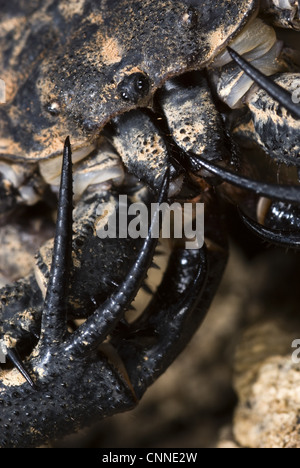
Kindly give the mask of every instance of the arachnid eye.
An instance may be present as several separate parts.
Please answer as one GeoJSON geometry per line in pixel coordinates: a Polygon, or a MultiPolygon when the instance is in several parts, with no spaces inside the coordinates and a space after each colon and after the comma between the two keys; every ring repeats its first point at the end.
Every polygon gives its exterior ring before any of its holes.
{"type": "Polygon", "coordinates": [[[61,112],[60,105],[57,101],[53,101],[46,105],[46,109],[49,114],[53,116],[58,116],[60,113],[61,112]]]}
{"type": "Polygon", "coordinates": [[[150,86],[149,79],[144,74],[140,73],[135,73],[125,77],[118,87],[118,90],[122,99],[133,103],[137,103],[141,99],[146,96],[149,92],[150,86]]]}

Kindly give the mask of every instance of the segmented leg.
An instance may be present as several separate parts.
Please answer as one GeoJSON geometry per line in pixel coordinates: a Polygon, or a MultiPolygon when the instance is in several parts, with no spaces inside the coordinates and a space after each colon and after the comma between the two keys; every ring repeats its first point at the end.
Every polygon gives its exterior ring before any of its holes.
{"type": "MultiPolygon", "coordinates": [[[[270,77],[267,77],[236,52],[232,49],[228,47],[229,52],[233,60],[244,70],[246,74],[252,78],[255,83],[259,86],[275,100],[292,114],[294,118],[299,119],[300,117],[300,106],[292,101],[292,95],[286,90],[273,81],[270,77]]],[[[243,221],[248,228],[257,235],[265,240],[277,245],[293,248],[299,248],[300,244],[300,235],[296,230],[293,232],[280,229],[272,229],[266,226],[261,225],[250,218],[240,211],[240,215],[243,221]]],[[[291,197],[295,197],[296,193],[295,189],[291,187],[288,189],[287,187],[283,190],[279,184],[277,196],[274,193],[266,195],[273,200],[286,201],[292,202],[293,200],[287,196],[286,190],[291,190],[291,197]]],[[[300,202],[296,197],[294,201],[300,202]]]]}
{"type": "Polygon", "coordinates": [[[300,247],[300,235],[298,231],[293,232],[289,231],[271,229],[256,222],[250,218],[240,211],[240,215],[243,221],[248,228],[254,233],[260,237],[264,240],[281,247],[286,247],[290,248],[299,249],[300,247]]]}
{"type": "Polygon", "coordinates": [[[199,155],[189,154],[184,165],[194,172],[198,172],[203,168],[215,175],[220,177],[221,181],[224,181],[243,189],[251,191],[271,199],[275,200],[300,203],[300,187],[298,186],[289,185],[271,184],[253,180],[249,178],[241,176],[240,175],[229,170],[221,167],[209,161],[207,161],[199,155]]]}
{"type": "MultiPolygon", "coordinates": [[[[42,332],[37,345],[26,361],[28,372],[35,385],[34,390],[12,370],[6,369],[1,373],[0,386],[0,447],[9,447],[36,446],[51,438],[67,434],[96,420],[115,413],[130,409],[136,404],[137,399],[127,375],[98,347],[114,329],[116,325],[122,318],[140,288],[151,265],[157,241],[151,234],[155,224],[159,221],[159,210],[155,213],[148,235],[137,257],[136,261],[118,290],[85,321],[73,334],[67,330],[65,301],[64,296],[68,294],[70,248],[72,237],[72,198],[71,151],[68,139],[64,148],[62,178],[58,210],[58,225],[55,238],[51,272],[42,317],[42,332]],[[66,277],[62,279],[62,271],[66,277]]],[[[162,203],[167,195],[169,172],[167,169],[158,202],[162,203]]]]}
{"type": "MultiPolygon", "coordinates": [[[[69,139],[67,139],[64,152],[60,193],[59,200],[57,228],[54,245],[52,265],[42,318],[42,327],[39,348],[47,354],[52,346],[65,340],[67,352],[73,355],[85,354],[98,346],[115,327],[135,297],[143,282],[147,271],[151,265],[157,243],[157,240],[152,238],[151,231],[154,225],[159,222],[159,212],[157,212],[152,220],[148,235],[134,265],[131,269],[126,279],[117,292],[107,299],[105,303],[96,309],[92,316],[71,335],[67,336],[66,307],[66,294],[68,287],[72,240],[72,188],[71,151],[69,139]]],[[[162,203],[166,196],[168,187],[168,170],[165,176],[158,203],[162,203]]]]}

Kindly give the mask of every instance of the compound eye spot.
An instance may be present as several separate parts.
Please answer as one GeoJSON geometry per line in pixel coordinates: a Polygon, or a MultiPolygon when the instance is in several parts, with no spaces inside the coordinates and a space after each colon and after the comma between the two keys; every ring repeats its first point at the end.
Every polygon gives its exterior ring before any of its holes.
{"type": "Polygon", "coordinates": [[[59,115],[61,111],[60,105],[57,101],[53,101],[46,105],[46,111],[51,115],[55,117],[59,115]]]}
{"type": "Polygon", "coordinates": [[[129,102],[136,104],[141,99],[148,95],[150,88],[150,84],[149,80],[147,76],[141,73],[135,73],[125,77],[118,87],[118,91],[122,99],[129,102]]]}

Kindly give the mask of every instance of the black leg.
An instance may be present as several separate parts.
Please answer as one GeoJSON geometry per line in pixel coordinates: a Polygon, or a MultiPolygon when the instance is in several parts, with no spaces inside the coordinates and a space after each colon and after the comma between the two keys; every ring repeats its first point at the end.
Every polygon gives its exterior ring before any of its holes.
{"type": "MultiPolygon", "coordinates": [[[[151,223],[148,235],[139,254],[135,263],[129,272],[123,284],[119,287],[118,291],[114,294],[102,305],[96,309],[92,316],[71,335],[67,341],[68,351],[72,354],[78,356],[90,352],[98,346],[113,330],[123,316],[125,311],[129,308],[137,293],[142,286],[148,270],[152,264],[154,253],[159,239],[153,238],[151,234],[154,226],[159,222],[160,213],[157,211],[151,223]]],[[[158,201],[159,205],[166,200],[169,184],[169,170],[167,170],[163,182],[158,201]]]]}
{"type": "Polygon", "coordinates": [[[222,180],[243,189],[251,191],[274,200],[300,203],[300,187],[291,185],[278,185],[261,182],[253,180],[223,168],[211,162],[206,161],[205,159],[198,155],[190,154],[187,158],[187,162],[188,166],[193,172],[197,172],[203,168],[217,176],[222,180]]]}
{"type": "Polygon", "coordinates": [[[175,250],[172,254],[162,282],[151,302],[140,319],[130,326],[125,334],[115,335],[113,341],[126,367],[130,380],[133,385],[136,395],[140,399],[146,390],[169,366],[184,348],[203,320],[206,314],[221,279],[227,260],[227,251],[222,249],[212,252],[205,248],[198,250],[175,250]]]}
{"type": "Polygon", "coordinates": [[[228,46],[228,50],[232,58],[244,71],[257,84],[269,94],[272,98],[278,102],[292,114],[296,118],[300,119],[300,105],[293,102],[291,94],[262,73],[236,52],[228,46]]]}
{"type": "Polygon", "coordinates": [[[281,230],[274,230],[261,225],[248,217],[244,213],[240,212],[241,218],[247,227],[249,229],[255,234],[264,240],[276,245],[283,247],[298,249],[300,248],[300,232],[292,232],[281,230]]]}

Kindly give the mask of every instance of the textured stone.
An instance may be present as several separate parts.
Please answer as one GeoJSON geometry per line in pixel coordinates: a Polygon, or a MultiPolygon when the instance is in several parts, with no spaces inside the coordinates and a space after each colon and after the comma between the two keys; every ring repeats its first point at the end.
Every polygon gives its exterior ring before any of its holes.
{"type": "Polygon", "coordinates": [[[300,337],[300,329],[298,321],[294,324],[275,319],[274,321],[269,321],[252,326],[244,334],[241,342],[237,349],[235,367],[235,374],[234,383],[239,399],[239,403],[235,413],[234,422],[234,435],[238,443],[243,447],[260,448],[300,448],[300,364],[293,363],[292,354],[295,350],[291,348],[292,341],[300,337]]]}

